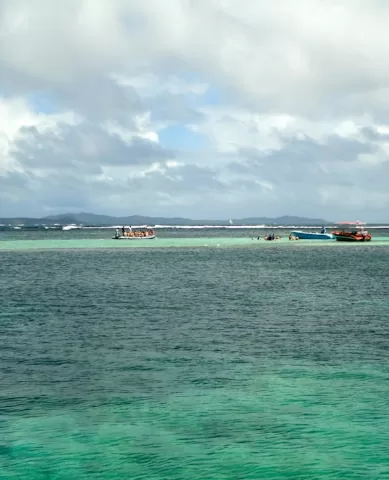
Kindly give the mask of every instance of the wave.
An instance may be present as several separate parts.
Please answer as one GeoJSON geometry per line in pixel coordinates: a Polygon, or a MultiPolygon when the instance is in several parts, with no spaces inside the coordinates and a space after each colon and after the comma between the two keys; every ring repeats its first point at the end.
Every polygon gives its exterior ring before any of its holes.
{"type": "MultiPolygon", "coordinates": [[[[228,230],[259,230],[263,229],[270,230],[276,229],[285,230],[297,229],[306,230],[316,230],[321,229],[321,225],[314,226],[300,225],[268,225],[264,224],[252,225],[169,225],[159,224],[157,225],[130,225],[133,229],[139,229],[148,227],[158,230],[200,230],[215,229],[228,230]]],[[[67,231],[84,229],[82,230],[112,230],[117,228],[121,229],[123,225],[99,226],[65,225],[53,224],[55,225],[25,225],[21,224],[17,225],[10,225],[0,224],[0,230],[60,230],[67,231]]],[[[371,230],[385,229],[389,229],[389,225],[368,225],[367,228],[371,230]]],[[[335,224],[332,226],[327,226],[327,230],[337,228],[335,224]]],[[[129,225],[125,225],[126,229],[130,227],[129,225]]]]}
{"type": "MultiPolygon", "coordinates": [[[[150,227],[154,229],[177,229],[190,230],[194,229],[198,230],[205,229],[225,229],[229,230],[250,229],[295,229],[314,230],[321,229],[322,225],[313,226],[299,225],[268,225],[264,224],[256,225],[188,225],[163,225],[158,224],[156,225],[131,225],[133,229],[150,227]]],[[[111,229],[122,228],[123,225],[114,225],[112,226],[91,226],[79,227],[85,229],[111,229]]],[[[378,225],[376,226],[368,226],[369,229],[389,229],[389,225],[378,225]]],[[[327,230],[330,229],[337,228],[335,224],[332,226],[326,226],[327,230]]],[[[125,225],[125,228],[129,228],[130,225],[125,225]]]]}

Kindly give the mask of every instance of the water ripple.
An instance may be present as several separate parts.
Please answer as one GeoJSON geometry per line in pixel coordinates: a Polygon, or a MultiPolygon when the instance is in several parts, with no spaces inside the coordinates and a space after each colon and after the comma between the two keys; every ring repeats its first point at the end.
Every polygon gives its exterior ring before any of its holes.
{"type": "Polygon", "coordinates": [[[388,347],[389,333],[389,248],[369,246],[368,255],[363,249],[307,248],[299,246],[287,248],[132,250],[91,251],[0,252],[0,336],[0,479],[36,480],[99,479],[299,479],[389,479],[388,347]]]}

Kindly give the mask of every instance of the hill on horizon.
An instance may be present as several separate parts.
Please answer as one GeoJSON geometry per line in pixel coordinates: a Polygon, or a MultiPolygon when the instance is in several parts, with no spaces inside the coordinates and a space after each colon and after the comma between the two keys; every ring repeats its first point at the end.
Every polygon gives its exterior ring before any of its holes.
{"type": "MultiPolygon", "coordinates": [[[[39,218],[23,217],[0,218],[0,224],[49,225],[57,224],[64,225],[74,224],[88,226],[134,225],[175,225],[180,226],[203,225],[219,225],[224,226],[229,224],[229,220],[205,219],[200,220],[181,217],[155,217],[136,215],[115,217],[113,216],[81,212],[79,213],[68,213],[48,216],[39,218]]],[[[268,225],[326,225],[332,223],[323,219],[284,215],[279,217],[251,217],[232,219],[233,225],[259,225],[263,224],[268,225]]]]}

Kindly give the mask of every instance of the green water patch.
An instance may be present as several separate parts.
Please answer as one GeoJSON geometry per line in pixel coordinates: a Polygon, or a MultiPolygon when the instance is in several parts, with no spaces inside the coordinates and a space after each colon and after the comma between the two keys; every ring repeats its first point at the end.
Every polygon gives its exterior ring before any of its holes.
{"type": "Polygon", "coordinates": [[[3,442],[0,451],[0,478],[25,480],[112,479],[132,478],[149,480],[174,479],[284,479],[364,479],[388,478],[387,447],[389,439],[389,420],[386,401],[389,393],[387,370],[382,365],[330,367],[299,364],[289,365],[273,365],[269,363],[259,376],[252,367],[239,370],[242,376],[240,386],[226,383],[220,388],[205,389],[200,385],[194,388],[186,388],[168,396],[134,399],[123,397],[110,404],[83,405],[76,409],[56,408],[55,404],[42,416],[8,417],[2,429],[3,442]]]}
{"type": "Polygon", "coordinates": [[[217,237],[195,237],[191,238],[158,238],[154,240],[143,240],[135,241],[104,239],[58,239],[36,240],[5,240],[0,242],[0,250],[34,250],[57,249],[126,249],[130,248],[134,249],[165,248],[226,248],[239,247],[262,248],[289,247],[299,248],[324,246],[338,248],[367,248],[378,245],[389,246],[389,237],[376,237],[371,243],[356,243],[338,242],[331,240],[312,240],[289,241],[287,237],[274,241],[266,241],[262,238],[258,239],[255,237],[231,237],[227,238],[217,237]]]}

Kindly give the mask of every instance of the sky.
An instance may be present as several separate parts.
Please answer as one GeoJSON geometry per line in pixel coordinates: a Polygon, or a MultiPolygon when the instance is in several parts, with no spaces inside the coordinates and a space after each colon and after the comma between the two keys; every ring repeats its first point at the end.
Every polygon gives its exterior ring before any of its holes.
{"type": "Polygon", "coordinates": [[[116,215],[180,216],[201,219],[295,215],[332,220],[389,221],[389,28],[389,3],[385,0],[119,0],[0,0],[0,217],[49,215],[70,212],[87,212],[116,215]]]}

